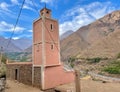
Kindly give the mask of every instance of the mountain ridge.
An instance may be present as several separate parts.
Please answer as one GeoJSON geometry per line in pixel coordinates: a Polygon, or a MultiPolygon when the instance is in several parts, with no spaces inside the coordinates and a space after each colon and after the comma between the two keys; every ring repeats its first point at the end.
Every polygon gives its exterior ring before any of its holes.
{"type": "Polygon", "coordinates": [[[18,39],[18,40],[15,40],[13,39],[10,41],[10,44],[8,45],[9,39],[5,38],[3,36],[0,36],[0,47],[3,47],[3,50],[4,52],[23,52],[24,49],[20,47],[26,47],[25,49],[28,48],[29,46],[31,46],[32,42],[31,40],[28,40],[28,41],[23,39],[18,39]],[[28,44],[27,42],[29,42],[29,45],[28,44]],[[31,42],[31,43],[30,43],[31,42]],[[19,43],[19,44],[18,43],[19,43]],[[17,45],[18,44],[18,45],[17,45]],[[8,45],[8,46],[7,45],[8,45]]]}
{"type": "Polygon", "coordinates": [[[75,32],[63,40],[61,42],[61,51],[63,58],[67,58],[73,56],[77,56],[79,53],[79,57],[80,55],[85,49],[90,48],[92,44],[97,43],[95,42],[99,41],[105,37],[109,36],[111,34],[115,31],[120,28],[120,11],[115,11],[111,13],[106,15],[102,18],[99,19],[92,23],[87,25],[80,28],[75,32]]]}

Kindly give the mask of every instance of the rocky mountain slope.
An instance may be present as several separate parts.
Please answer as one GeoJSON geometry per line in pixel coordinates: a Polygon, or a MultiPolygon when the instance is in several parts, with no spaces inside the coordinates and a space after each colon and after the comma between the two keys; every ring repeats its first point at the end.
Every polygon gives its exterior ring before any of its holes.
{"type": "Polygon", "coordinates": [[[0,48],[2,45],[4,52],[21,52],[25,49],[32,45],[32,40],[24,38],[19,39],[15,40],[12,39],[8,47],[7,46],[9,39],[3,38],[5,37],[0,36],[0,48]]]}
{"type": "MultiPolygon", "coordinates": [[[[97,49],[99,49],[98,46],[99,48],[99,43],[104,39],[108,40],[106,39],[112,39],[110,40],[104,42],[112,43],[111,40],[114,39],[113,41],[117,41],[115,39],[117,38],[113,38],[116,36],[108,36],[111,35],[116,31],[120,31],[119,29],[120,27],[120,11],[116,11],[114,12],[113,12],[94,22],[86,26],[82,27],[72,34],[63,40],[61,42],[61,50],[62,56],[65,56],[62,58],[68,58],[70,56],[75,56],[79,54],[79,57],[83,51],[86,50],[84,53],[86,52],[87,53],[83,55],[85,55],[89,52],[89,48],[92,48],[92,47],[94,48],[90,50],[92,51],[95,47],[97,53],[100,53],[100,52],[104,54],[106,52],[102,52],[103,51],[106,47],[109,50],[113,47],[115,46],[111,46],[111,48],[108,47],[108,45],[106,45],[103,43],[100,44],[104,44],[103,45],[101,45],[101,47],[102,51],[101,50],[99,50],[99,52],[98,51],[97,49]],[[105,47],[104,49],[102,46],[104,45],[105,45],[104,48],[105,47]],[[106,38],[107,37],[109,38],[106,38]]],[[[114,43],[117,44],[117,43],[118,42],[114,43]]],[[[106,53],[107,55],[107,50],[106,53]]],[[[109,45],[111,45],[110,43],[109,45]]],[[[118,49],[117,47],[116,49],[118,49]]],[[[119,32],[118,33],[119,35],[119,32]]],[[[111,51],[112,53],[112,50],[111,51]]]]}
{"type": "Polygon", "coordinates": [[[73,32],[74,31],[70,30],[64,33],[60,36],[60,40],[62,40],[72,34],[73,32]]]}
{"type": "Polygon", "coordinates": [[[16,46],[12,43],[11,42],[7,48],[7,45],[9,40],[4,38],[5,37],[0,36],[0,47],[3,47],[3,51],[6,52],[21,52],[22,50],[18,47],[16,46]]]}
{"type": "Polygon", "coordinates": [[[120,28],[118,29],[116,29],[113,33],[102,39],[98,41],[92,45],[90,45],[92,46],[81,53],[83,54],[79,55],[78,56],[78,57],[91,58],[98,57],[107,58],[105,57],[109,58],[113,58],[117,56],[120,52],[120,28]]]}
{"type": "Polygon", "coordinates": [[[31,46],[32,44],[32,40],[27,38],[19,38],[21,39],[12,40],[13,43],[18,47],[23,50],[24,50],[31,46]]]}

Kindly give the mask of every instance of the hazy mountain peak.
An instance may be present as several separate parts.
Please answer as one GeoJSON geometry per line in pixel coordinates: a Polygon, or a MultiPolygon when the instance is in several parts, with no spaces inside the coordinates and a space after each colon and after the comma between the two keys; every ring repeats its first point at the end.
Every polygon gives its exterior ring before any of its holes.
{"type": "Polygon", "coordinates": [[[72,34],[74,32],[71,30],[69,30],[67,31],[60,36],[60,40],[62,40],[72,34]]]}

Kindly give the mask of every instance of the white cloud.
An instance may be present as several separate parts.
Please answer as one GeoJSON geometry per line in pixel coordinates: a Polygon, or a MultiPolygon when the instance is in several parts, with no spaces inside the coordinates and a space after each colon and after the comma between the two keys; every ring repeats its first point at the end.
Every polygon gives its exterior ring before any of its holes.
{"type": "Polygon", "coordinates": [[[1,3],[0,4],[0,9],[7,11],[10,11],[8,9],[9,5],[7,3],[3,2],[1,3]]]}
{"type": "Polygon", "coordinates": [[[19,3],[18,0],[11,0],[12,3],[16,5],[20,4],[19,3]]]}
{"type": "Polygon", "coordinates": [[[54,0],[42,0],[40,1],[46,3],[50,3],[54,0]]]}
{"type": "MultiPolygon", "coordinates": [[[[0,32],[12,32],[14,29],[14,25],[6,23],[5,21],[1,21],[0,24],[0,32]]],[[[15,32],[23,32],[21,31],[25,30],[25,28],[17,26],[15,29],[15,32]]]]}
{"type": "Polygon", "coordinates": [[[79,5],[67,11],[65,11],[65,12],[62,16],[60,20],[61,21],[60,28],[60,35],[69,30],[71,30],[75,31],[82,26],[86,25],[96,20],[97,19],[98,19],[109,13],[110,13],[110,12],[115,10],[115,7],[113,6],[112,5],[110,2],[101,3],[99,2],[95,2],[91,3],[92,4],[81,6],[83,7],[79,6],[79,5]]]}
{"type": "Polygon", "coordinates": [[[28,5],[27,4],[23,6],[23,9],[26,9],[34,11],[34,9],[28,5]]]}
{"type": "Polygon", "coordinates": [[[35,8],[36,7],[37,9],[38,5],[37,2],[36,4],[34,0],[33,1],[31,0],[25,0],[25,5],[24,3],[23,9],[32,10],[30,11],[35,11],[34,7],[35,8]]]}
{"type": "Polygon", "coordinates": [[[40,0],[41,3],[45,3],[50,5],[56,7],[56,2],[57,4],[58,0],[40,0]]]}
{"type": "MultiPolygon", "coordinates": [[[[32,1],[32,0],[25,0],[25,3],[28,5],[33,5],[32,1]]],[[[33,0],[33,1],[35,4],[35,0],[33,0]]]]}
{"type": "Polygon", "coordinates": [[[21,38],[18,37],[12,37],[12,39],[17,40],[21,38]]]}
{"type": "Polygon", "coordinates": [[[28,30],[28,32],[33,32],[33,30],[28,30]]]}

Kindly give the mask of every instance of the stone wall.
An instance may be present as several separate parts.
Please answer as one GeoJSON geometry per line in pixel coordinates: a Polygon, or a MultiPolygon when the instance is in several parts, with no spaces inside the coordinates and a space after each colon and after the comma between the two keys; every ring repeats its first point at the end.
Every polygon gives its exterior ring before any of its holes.
{"type": "Polygon", "coordinates": [[[34,67],[34,84],[33,85],[37,87],[41,88],[41,67],[34,67]]]}
{"type": "Polygon", "coordinates": [[[34,67],[34,73],[33,71],[34,77],[33,75],[34,81],[33,85],[32,83],[32,64],[7,64],[7,74],[6,72],[7,76],[6,74],[7,79],[14,80],[16,80],[20,82],[28,85],[32,85],[36,87],[42,88],[41,87],[41,67],[34,67]],[[16,69],[17,71],[17,76],[16,73],[16,69]]]}
{"type": "Polygon", "coordinates": [[[28,85],[32,85],[32,64],[7,64],[7,75],[6,75],[8,79],[16,80],[20,82],[28,85]]]}

